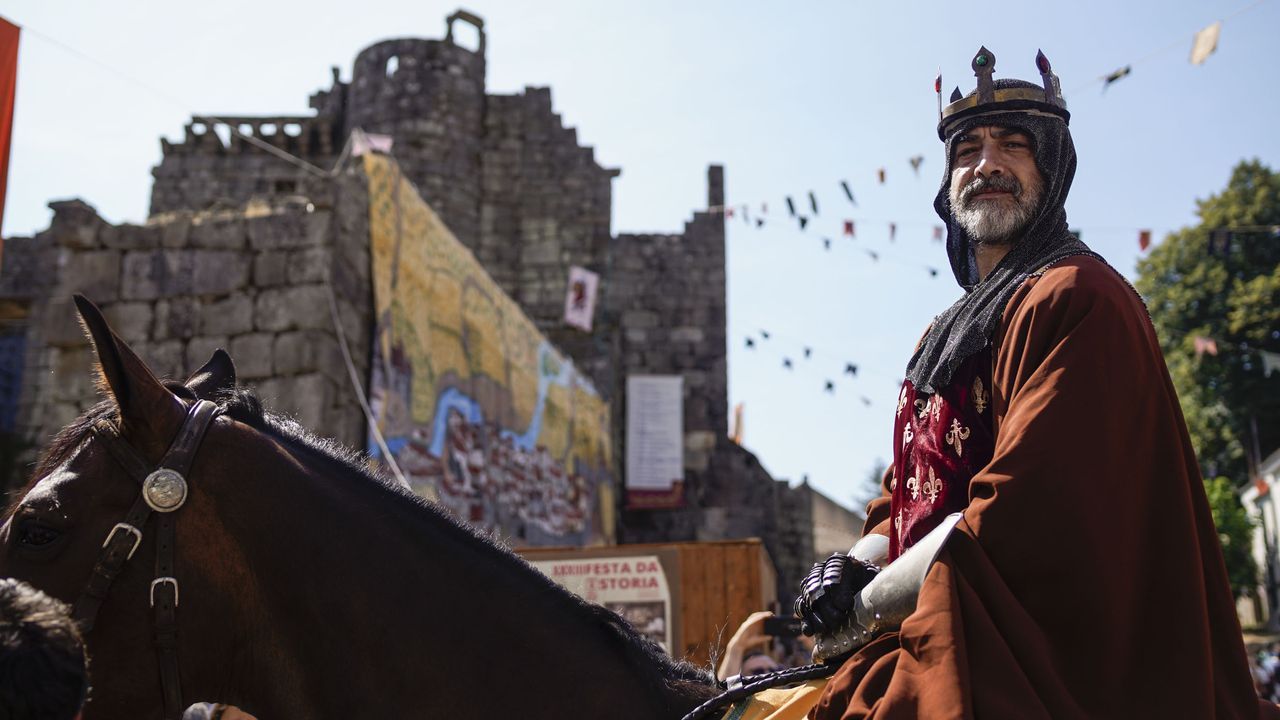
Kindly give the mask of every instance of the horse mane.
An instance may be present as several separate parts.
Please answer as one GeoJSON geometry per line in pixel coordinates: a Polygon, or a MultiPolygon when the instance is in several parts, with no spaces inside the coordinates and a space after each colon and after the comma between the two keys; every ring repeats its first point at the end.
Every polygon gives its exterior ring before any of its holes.
{"type": "Polygon", "coordinates": [[[657,689],[678,690],[689,686],[714,687],[715,679],[712,673],[689,662],[675,660],[655,642],[643,635],[616,612],[581,598],[555,583],[496,539],[461,521],[437,505],[408,490],[375,467],[366,453],[354,450],[332,439],[317,436],[290,417],[266,411],[252,389],[237,387],[220,394],[215,399],[230,417],[273,437],[292,450],[300,450],[360,480],[362,485],[419,515],[457,540],[483,552],[508,570],[569,606],[587,623],[601,629],[623,655],[637,674],[637,680],[657,689]]]}

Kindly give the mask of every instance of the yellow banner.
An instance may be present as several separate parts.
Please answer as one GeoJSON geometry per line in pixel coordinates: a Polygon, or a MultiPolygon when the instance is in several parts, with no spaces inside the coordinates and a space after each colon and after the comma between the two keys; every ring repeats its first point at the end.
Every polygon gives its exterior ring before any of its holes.
{"type": "MultiPolygon", "coordinates": [[[[459,242],[403,176],[395,161],[383,155],[366,154],[363,159],[369,186],[372,263],[376,320],[370,402],[388,447],[415,491],[444,505],[465,521],[496,532],[515,545],[588,544],[613,543],[614,505],[609,407],[583,375],[543,337],[522,310],[496,285],[470,251],[459,242]]],[[[378,448],[371,440],[369,450],[377,458],[378,448]]]]}

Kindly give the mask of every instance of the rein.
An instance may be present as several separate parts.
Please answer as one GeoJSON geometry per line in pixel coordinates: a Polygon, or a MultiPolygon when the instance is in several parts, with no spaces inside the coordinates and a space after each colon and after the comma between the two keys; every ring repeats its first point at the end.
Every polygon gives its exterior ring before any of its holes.
{"type": "Polygon", "coordinates": [[[702,704],[684,716],[683,720],[702,720],[709,717],[715,712],[733,703],[763,691],[781,686],[795,684],[828,677],[836,673],[842,663],[837,661],[829,664],[814,664],[751,676],[750,682],[731,688],[702,704]]]}
{"type": "Polygon", "coordinates": [[[73,615],[85,635],[93,629],[99,611],[114,581],[142,542],[144,526],[153,512],[157,513],[155,575],[149,587],[149,603],[153,610],[154,643],[159,664],[165,720],[180,720],[185,710],[182,700],[177,651],[177,609],[179,602],[179,583],[175,575],[175,528],[173,514],[186,502],[188,491],[186,476],[208,428],[221,409],[215,403],[199,399],[189,408],[184,423],[157,467],[151,470],[142,455],[119,435],[119,430],[109,421],[100,418],[92,425],[94,434],[104,441],[111,455],[140,486],[140,493],[123,519],[109,533],[84,589],[73,608],[73,615]]]}

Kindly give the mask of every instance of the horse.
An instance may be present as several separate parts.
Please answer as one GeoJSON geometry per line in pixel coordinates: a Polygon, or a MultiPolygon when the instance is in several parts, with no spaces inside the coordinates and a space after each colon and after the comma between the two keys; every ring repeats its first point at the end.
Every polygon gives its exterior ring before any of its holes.
{"type": "Polygon", "coordinates": [[[79,295],[75,302],[95,349],[102,401],[56,434],[0,526],[0,574],[22,579],[75,607],[85,626],[93,689],[83,718],[177,718],[188,699],[213,699],[238,706],[260,718],[614,718],[679,719],[719,692],[709,671],[670,658],[616,614],[572,595],[505,548],[369,468],[362,457],[264,409],[250,390],[237,386],[233,360],[221,349],[185,382],[161,381],[111,328],[97,307],[79,295]],[[116,563],[114,582],[98,569],[103,564],[116,563]],[[180,444],[186,449],[178,470],[171,460],[180,444]],[[141,517],[137,526],[120,520],[141,517]]]}

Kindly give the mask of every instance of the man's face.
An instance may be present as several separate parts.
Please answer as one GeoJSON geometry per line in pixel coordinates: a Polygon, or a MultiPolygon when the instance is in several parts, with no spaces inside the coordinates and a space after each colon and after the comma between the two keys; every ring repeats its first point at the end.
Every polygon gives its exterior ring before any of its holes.
{"type": "Polygon", "coordinates": [[[949,194],[954,217],[975,243],[1000,244],[1013,242],[1034,218],[1039,207],[1043,188],[1042,177],[1036,165],[1031,139],[1021,131],[993,126],[980,126],[967,131],[955,141],[949,194]]]}

